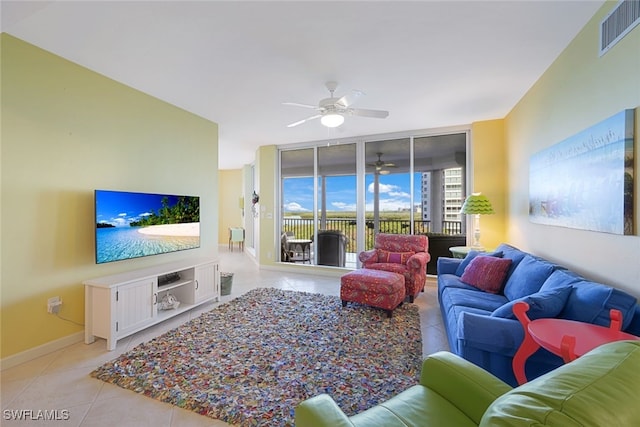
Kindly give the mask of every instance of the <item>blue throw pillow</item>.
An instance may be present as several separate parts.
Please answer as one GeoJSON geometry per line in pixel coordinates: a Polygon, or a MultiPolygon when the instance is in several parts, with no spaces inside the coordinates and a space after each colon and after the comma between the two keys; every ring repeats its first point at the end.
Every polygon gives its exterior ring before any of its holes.
{"type": "Polygon", "coordinates": [[[610,325],[610,310],[615,309],[619,310],[623,316],[622,330],[625,330],[630,324],[634,315],[637,302],[635,297],[621,290],[599,283],[586,280],[580,280],[572,283],[572,291],[568,298],[567,303],[559,316],[561,318],[591,323],[607,327],[610,325]]]}
{"type": "Polygon", "coordinates": [[[504,295],[510,300],[515,300],[534,293],[538,292],[543,284],[555,269],[555,266],[549,262],[535,257],[527,253],[519,263],[507,281],[504,288],[504,295]]]}
{"type": "Polygon", "coordinates": [[[465,257],[461,263],[457,267],[455,274],[460,277],[462,276],[466,268],[471,262],[474,258],[480,255],[485,256],[491,256],[495,257],[502,258],[503,254],[501,251],[489,252],[490,253],[475,250],[471,250],[465,257]]]}
{"type": "Polygon", "coordinates": [[[572,290],[571,286],[557,287],[546,290],[514,300],[496,309],[491,315],[493,317],[500,317],[510,319],[516,319],[513,310],[513,305],[519,301],[523,301],[529,304],[529,309],[526,315],[532,320],[540,318],[554,318],[562,311],[572,290]]]}
{"type": "Polygon", "coordinates": [[[575,283],[584,279],[572,271],[561,268],[558,268],[549,276],[540,289],[540,291],[544,291],[550,289],[560,287],[564,287],[569,286],[575,283]]]}
{"type": "Polygon", "coordinates": [[[503,258],[508,258],[512,260],[511,266],[507,275],[507,281],[527,253],[506,243],[503,243],[497,247],[495,251],[501,251],[503,254],[503,258]]]}

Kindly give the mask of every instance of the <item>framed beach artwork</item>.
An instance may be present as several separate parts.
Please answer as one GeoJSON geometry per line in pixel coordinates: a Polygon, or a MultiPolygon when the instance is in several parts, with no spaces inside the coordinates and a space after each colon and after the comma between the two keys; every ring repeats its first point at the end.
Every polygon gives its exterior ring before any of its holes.
{"type": "Polygon", "coordinates": [[[530,160],[529,211],[530,220],[535,223],[624,235],[633,235],[634,141],[634,109],[627,109],[567,139],[533,155],[530,160]]]}

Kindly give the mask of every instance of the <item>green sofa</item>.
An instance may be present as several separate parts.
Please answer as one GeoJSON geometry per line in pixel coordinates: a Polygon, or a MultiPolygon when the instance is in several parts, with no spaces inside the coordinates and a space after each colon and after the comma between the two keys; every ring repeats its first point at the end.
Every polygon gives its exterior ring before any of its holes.
{"type": "Polygon", "coordinates": [[[524,385],[514,388],[473,364],[451,353],[439,352],[427,357],[423,363],[420,384],[406,390],[387,401],[348,418],[328,395],[322,394],[304,401],[297,406],[295,412],[295,427],[378,426],[382,427],[405,426],[556,426],[560,427],[589,426],[640,426],[640,368],[640,341],[624,341],[605,345],[524,385]]]}

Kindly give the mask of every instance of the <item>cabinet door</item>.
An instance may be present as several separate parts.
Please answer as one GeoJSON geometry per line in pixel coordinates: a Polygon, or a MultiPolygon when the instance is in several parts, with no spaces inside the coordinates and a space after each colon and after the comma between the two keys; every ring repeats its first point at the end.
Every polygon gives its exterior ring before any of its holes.
{"type": "Polygon", "coordinates": [[[218,279],[218,265],[214,263],[197,266],[195,269],[195,275],[194,279],[195,283],[195,302],[197,303],[204,300],[219,296],[218,285],[217,287],[218,279]]]}
{"type": "Polygon", "coordinates": [[[140,329],[153,322],[154,312],[155,308],[154,301],[154,286],[155,284],[153,279],[146,279],[118,287],[116,295],[116,336],[124,336],[131,332],[140,329]]]}

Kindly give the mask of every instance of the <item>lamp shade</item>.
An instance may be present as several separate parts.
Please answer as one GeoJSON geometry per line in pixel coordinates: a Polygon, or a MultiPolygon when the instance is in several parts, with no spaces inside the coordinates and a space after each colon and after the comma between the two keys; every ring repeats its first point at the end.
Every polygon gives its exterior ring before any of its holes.
{"type": "Polygon", "coordinates": [[[467,197],[462,207],[461,212],[463,214],[477,214],[481,215],[488,214],[493,214],[495,213],[490,202],[487,197],[479,193],[474,193],[467,197]]]}
{"type": "Polygon", "coordinates": [[[331,128],[337,127],[341,125],[344,121],[344,117],[340,114],[334,113],[330,113],[323,115],[321,118],[321,123],[325,126],[331,128]]]}

